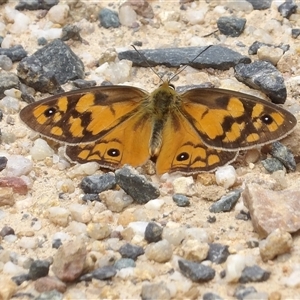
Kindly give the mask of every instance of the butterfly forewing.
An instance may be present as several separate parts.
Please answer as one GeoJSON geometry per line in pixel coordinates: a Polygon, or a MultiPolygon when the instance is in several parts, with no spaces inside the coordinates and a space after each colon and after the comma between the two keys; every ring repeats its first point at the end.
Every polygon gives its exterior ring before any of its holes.
{"type": "Polygon", "coordinates": [[[71,144],[86,143],[97,140],[119,125],[125,120],[138,111],[142,100],[147,97],[147,93],[137,88],[124,86],[108,86],[104,87],[98,87],[82,90],[73,91],[54,96],[41,101],[36,102],[25,107],[20,113],[20,117],[29,127],[47,137],[59,141],[71,144]]]}

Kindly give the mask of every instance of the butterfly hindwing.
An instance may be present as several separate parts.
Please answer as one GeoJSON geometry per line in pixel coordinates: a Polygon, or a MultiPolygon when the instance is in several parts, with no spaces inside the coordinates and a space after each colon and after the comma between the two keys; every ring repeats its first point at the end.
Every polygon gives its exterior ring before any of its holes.
{"type": "Polygon", "coordinates": [[[129,118],[124,121],[97,141],[92,143],[73,146],[69,145],[66,148],[66,154],[72,161],[76,161],[82,163],[93,161],[97,162],[100,166],[115,169],[119,168],[125,164],[129,164],[135,167],[145,164],[149,157],[149,142],[152,129],[152,124],[149,115],[140,112],[129,118]]]}
{"type": "Polygon", "coordinates": [[[185,117],[179,113],[173,113],[168,119],[165,124],[162,134],[162,145],[156,163],[156,169],[158,174],[169,172],[179,171],[185,173],[197,173],[207,171],[212,171],[218,167],[231,162],[235,160],[238,152],[215,150],[217,149],[210,148],[204,145],[199,135],[185,117]]]}

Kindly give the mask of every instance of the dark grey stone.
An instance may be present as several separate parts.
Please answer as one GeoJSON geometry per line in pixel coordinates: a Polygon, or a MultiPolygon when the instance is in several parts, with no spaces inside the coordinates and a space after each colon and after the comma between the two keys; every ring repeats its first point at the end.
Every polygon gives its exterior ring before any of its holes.
{"type": "Polygon", "coordinates": [[[78,41],[83,42],[83,40],[81,36],[80,35],[80,29],[78,26],[71,24],[67,24],[62,28],[62,32],[61,39],[64,41],[70,40],[71,39],[75,41],[78,41]]]}
{"type": "Polygon", "coordinates": [[[246,19],[242,18],[239,18],[231,16],[222,16],[217,20],[217,24],[219,31],[223,34],[227,36],[236,37],[240,36],[244,29],[246,23],[246,19]]]}
{"type": "Polygon", "coordinates": [[[249,294],[255,293],[258,291],[252,286],[247,287],[243,285],[239,285],[236,289],[234,293],[234,295],[238,300],[242,300],[249,294]]]}
{"type": "Polygon", "coordinates": [[[20,0],[18,4],[16,5],[15,9],[20,10],[48,10],[53,6],[59,3],[59,0],[20,0]]]}
{"type": "Polygon", "coordinates": [[[271,155],[275,158],[277,158],[285,167],[288,171],[295,171],[296,169],[296,164],[295,159],[292,153],[286,146],[281,143],[277,141],[272,144],[272,146],[271,155]]]}
{"type": "Polygon", "coordinates": [[[232,209],[235,205],[240,197],[241,193],[241,190],[234,190],[225,195],[221,197],[221,199],[215,202],[210,206],[209,211],[213,213],[226,212],[231,211],[232,209]]]}
{"type": "MultiPolygon", "coordinates": [[[[4,156],[0,156],[0,171],[1,171],[6,168],[7,162],[8,161],[6,157],[4,156]]],[[[2,119],[1,117],[0,122],[2,119]]]]}
{"type": "Polygon", "coordinates": [[[100,11],[99,15],[100,25],[104,27],[105,28],[111,28],[109,27],[117,28],[121,25],[119,19],[117,12],[109,9],[108,8],[104,8],[100,11]]]}
{"type": "Polygon", "coordinates": [[[202,300],[223,300],[223,298],[222,298],[218,295],[214,293],[210,292],[206,293],[203,295],[203,296],[202,300]]]}
{"type": "Polygon", "coordinates": [[[0,234],[0,236],[3,237],[7,236],[8,235],[14,235],[15,233],[14,229],[11,227],[6,225],[1,229],[0,234]]]}
{"type": "Polygon", "coordinates": [[[79,278],[79,281],[91,281],[94,277],[94,279],[103,280],[107,280],[115,276],[117,272],[117,271],[116,267],[112,266],[103,266],[105,267],[101,267],[89,273],[87,273],[83,275],[79,278]]]}
{"type": "Polygon", "coordinates": [[[145,237],[144,235],[145,240],[149,243],[156,242],[160,241],[162,239],[162,235],[163,229],[161,226],[154,222],[149,222],[147,226],[146,225],[145,233],[145,237]]]}
{"type": "Polygon", "coordinates": [[[18,75],[25,84],[39,91],[44,92],[55,93],[61,90],[60,85],[65,83],[68,81],[84,77],[84,66],[80,58],[70,49],[71,48],[59,39],[57,39],[38,50],[32,55],[23,59],[19,64],[17,68],[18,75]]]}
{"type": "Polygon", "coordinates": [[[100,175],[94,175],[88,176],[84,178],[83,179],[80,184],[80,188],[87,194],[97,194],[110,189],[114,189],[116,186],[116,178],[114,174],[112,173],[106,173],[108,174],[100,175]]]}
{"type": "Polygon", "coordinates": [[[19,61],[26,57],[27,56],[27,52],[25,50],[22,45],[18,45],[8,48],[0,48],[0,55],[5,55],[11,59],[13,63],[14,62],[19,61]]]}
{"type": "Polygon", "coordinates": [[[243,210],[242,210],[234,217],[238,220],[240,220],[247,221],[251,219],[250,213],[243,210]]]}
{"type": "Polygon", "coordinates": [[[230,254],[228,250],[228,246],[217,243],[212,243],[209,245],[209,249],[207,259],[217,264],[221,264],[221,263],[225,262],[230,254]]]}
{"type": "Polygon", "coordinates": [[[32,262],[29,269],[29,277],[33,280],[35,280],[39,278],[47,276],[49,271],[50,266],[50,262],[46,260],[36,260],[32,262]]]}
{"type": "Polygon", "coordinates": [[[125,268],[132,267],[136,267],[135,261],[133,259],[129,258],[122,258],[118,260],[117,260],[114,265],[114,267],[118,270],[125,268]]]}
{"type": "Polygon", "coordinates": [[[287,96],[287,92],[283,77],[281,73],[269,62],[265,61],[256,61],[250,64],[239,64],[234,67],[235,71],[235,77],[240,81],[244,83],[250,87],[257,89],[261,91],[265,94],[271,99],[273,103],[279,104],[283,104],[285,101],[287,96]]]}
{"type": "Polygon", "coordinates": [[[37,42],[39,46],[45,46],[48,42],[46,38],[42,37],[38,38],[37,42]]]}
{"type": "Polygon", "coordinates": [[[257,54],[258,49],[262,47],[262,46],[266,46],[271,47],[283,49],[284,53],[290,49],[290,45],[286,44],[284,44],[274,45],[257,41],[256,41],[249,47],[248,52],[249,55],[253,55],[257,54]]]}
{"type": "Polygon", "coordinates": [[[299,35],[300,37],[300,28],[293,28],[291,32],[292,37],[296,39],[299,35]]]}
{"type": "Polygon", "coordinates": [[[270,173],[272,173],[279,170],[283,170],[284,166],[282,162],[276,158],[268,158],[266,159],[261,161],[262,164],[266,170],[270,173]]]}
{"type": "Polygon", "coordinates": [[[11,280],[15,282],[17,285],[21,285],[23,282],[31,280],[30,276],[28,275],[30,274],[23,274],[19,275],[11,277],[11,280]]]}
{"type": "Polygon", "coordinates": [[[182,274],[193,281],[194,282],[206,282],[212,280],[215,276],[215,270],[208,266],[204,265],[200,263],[190,261],[182,259],[181,258],[178,262],[179,268],[182,274]]]}
{"type": "Polygon", "coordinates": [[[173,201],[177,204],[177,206],[181,207],[185,207],[190,205],[190,201],[188,197],[182,194],[174,194],[172,197],[173,201]]]}
{"type": "Polygon", "coordinates": [[[5,71],[1,70],[3,71],[0,71],[0,98],[2,98],[5,96],[4,91],[8,89],[14,88],[19,89],[20,83],[18,76],[13,73],[12,73],[5,71]]]}
{"type": "Polygon", "coordinates": [[[101,201],[100,196],[99,198],[99,194],[84,194],[82,198],[83,201],[101,201]]]}
{"type": "Polygon", "coordinates": [[[62,239],[56,239],[52,241],[52,248],[57,249],[63,244],[61,240],[62,239]]]}
{"type": "Polygon", "coordinates": [[[85,88],[89,88],[95,86],[97,85],[95,84],[97,84],[95,80],[87,80],[81,79],[77,79],[72,82],[74,86],[81,89],[85,88]]]}
{"type": "Polygon", "coordinates": [[[266,281],[269,279],[271,272],[264,270],[260,267],[257,265],[253,265],[255,266],[246,266],[242,272],[240,279],[239,277],[239,282],[242,283],[257,282],[261,282],[266,281]]]}
{"type": "Polygon", "coordinates": [[[136,260],[138,256],[144,254],[144,249],[140,246],[133,245],[128,243],[126,243],[126,244],[120,247],[119,252],[121,254],[122,258],[130,258],[134,260],[136,260]]]}
{"type": "Polygon", "coordinates": [[[113,266],[105,266],[97,269],[92,272],[92,275],[94,279],[102,280],[106,280],[111,278],[115,276],[117,272],[116,268],[113,266]]]}
{"type": "Polygon", "coordinates": [[[250,58],[230,49],[229,48],[217,45],[213,45],[208,47],[193,47],[171,48],[155,49],[139,50],[140,54],[133,50],[124,51],[118,54],[118,59],[127,59],[133,62],[133,66],[139,66],[144,67],[162,65],[169,67],[179,67],[183,65],[188,65],[197,69],[212,68],[220,70],[227,70],[240,63],[249,63],[251,62],[250,58]]]}
{"type": "Polygon", "coordinates": [[[153,199],[157,198],[160,194],[159,189],[157,188],[143,176],[134,174],[130,168],[126,166],[121,169],[115,171],[115,175],[117,184],[129,195],[133,198],[133,200],[140,204],[144,204],[153,199]]]}
{"type": "Polygon", "coordinates": [[[264,10],[270,8],[273,0],[245,0],[248,2],[252,4],[254,10],[264,10]]]}
{"type": "Polygon", "coordinates": [[[285,2],[281,4],[278,8],[278,12],[280,13],[282,17],[287,18],[289,18],[292,14],[296,13],[297,7],[293,0],[286,0],[285,2]]]}

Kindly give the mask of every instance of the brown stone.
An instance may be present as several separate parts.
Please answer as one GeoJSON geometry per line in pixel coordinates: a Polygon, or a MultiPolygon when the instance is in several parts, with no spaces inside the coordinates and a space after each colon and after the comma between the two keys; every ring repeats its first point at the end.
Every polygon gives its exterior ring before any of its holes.
{"type": "Polygon", "coordinates": [[[55,275],[61,280],[65,282],[71,282],[77,279],[81,275],[84,268],[87,252],[86,248],[83,242],[79,239],[68,242],[62,245],[57,251],[53,261],[52,270],[55,275]]]}
{"type": "Polygon", "coordinates": [[[264,188],[257,184],[248,184],[246,187],[242,195],[245,204],[248,208],[250,213],[253,226],[262,239],[278,228],[282,230],[290,233],[298,231],[300,228],[300,190],[295,188],[291,188],[279,191],[275,191],[264,188]]]}
{"type": "Polygon", "coordinates": [[[15,200],[13,196],[13,189],[9,187],[2,187],[4,188],[0,188],[0,206],[6,206],[4,205],[13,206],[15,204],[15,200]]]}
{"type": "Polygon", "coordinates": [[[21,178],[17,177],[4,177],[0,178],[0,187],[10,187],[12,188],[14,193],[17,193],[21,195],[26,195],[28,191],[28,187],[25,182],[21,178]]]}
{"type": "Polygon", "coordinates": [[[62,293],[63,293],[66,291],[67,285],[63,282],[58,279],[59,278],[47,276],[46,277],[42,277],[38,279],[34,282],[34,286],[36,290],[40,293],[56,290],[62,293]]]}

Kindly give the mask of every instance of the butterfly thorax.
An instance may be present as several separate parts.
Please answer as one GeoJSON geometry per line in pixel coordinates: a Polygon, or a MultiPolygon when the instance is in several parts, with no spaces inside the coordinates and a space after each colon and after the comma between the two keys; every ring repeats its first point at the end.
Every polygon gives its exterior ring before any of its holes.
{"type": "Polygon", "coordinates": [[[153,126],[152,133],[150,141],[149,150],[151,156],[155,156],[159,153],[162,143],[162,133],[165,123],[172,113],[178,106],[179,101],[178,96],[173,87],[170,85],[168,81],[165,81],[159,88],[152,92],[149,96],[149,101],[147,105],[152,117],[153,126]]]}

